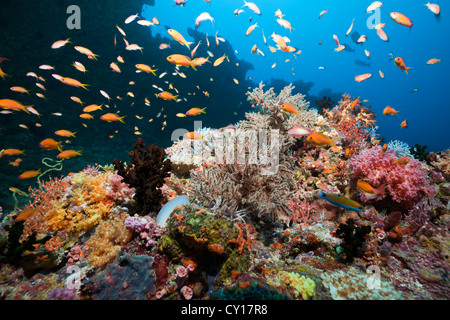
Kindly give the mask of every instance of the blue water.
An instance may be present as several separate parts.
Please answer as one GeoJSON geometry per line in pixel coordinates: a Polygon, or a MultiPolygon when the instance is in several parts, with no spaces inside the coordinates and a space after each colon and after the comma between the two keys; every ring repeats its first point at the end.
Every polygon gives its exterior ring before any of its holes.
{"type": "MultiPolygon", "coordinates": [[[[376,114],[380,133],[387,140],[400,140],[410,144],[428,145],[427,151],[441,151],[450,147],[446,129],[450,113],[446,95],[450,87],[446,80],[450,71],[450,66],[446,59],[449,48],[446,31],[450,29],[450,23],[447,17],[448,3],[440,0],[441,13],[438,18],[424,5],[425,1],[407,0],[384,1],[380,11],[380,22],[386,24],[384,30],[389,38],[388,42],[381,41],[374,29],[368,29],[367,22],[373,15],[365,10],[373,1],[302,1],[294,0],[272,1],[253,1],[261,10],[261,15],[256,14],[246,7],[237,18],[233,11],[245,5],[243,0],[215,1],[188,0],[184,7],[174,6],[175,2],[155,0],[155,6],[145,6],[141,15],[150,20],[156,15],[161,24],[151,28],[152,35],[159,34],[170,39],[165,27],[176,29],[189,41],[193,41],[186,30],[195,28],[195,19],[201,12],[209,12],[215,21],[203,21],[196,30],[211,36],[217,34],[229,41],[237,52],[237,57],[251,63],[255,67],[246,75],[257,83],[261,81],[267,82],[272,78],[280,78],[290,82],[301,80],[315,83],[309,94],[316,95],[328,89],[369,100],[368,104],[376,114]],[[275,46],[275,42],[269,37],[273,32],[291,38],[290,44],[303,52],[295,59],[293,54],[280,51],[272,54],[266,45],[275,46]],[[414,24],[411,29],[396,23],[389,16],[394,10],[410,17],[414,24]],[[389,52],[404,58],[406,65],[410,67],[409,76],[396,67],[393,60],[389,60],[389,52]],[[294,29],[290,32],[279,25],[274,14],[277,9],[281,10],[294,29]],[[398,118],[381,115],[387,104],[400,111],[398,118]],[[349,50],[334,53],[333,33],[349,50]],[[373,73],[372,79],[359,83],[355,82],[354,75],[373,73]],[[249,53],[255,43],[265,56],[249,53]],[[432,58],[442,58],[442,62],[431,66],[425,63],[432,58]],[[249,36],[245,35],[247,28],[256,22],[258,26],[249,36]],[[367,43],[357,44],[356,39],[363,34],[367,35],[367,43]],[[407,118],[409,128],[401,129],[399,124],[407,118]],[[353,32],[346,38],[346,32],[354,19],[353,32]],[[364,49],[371,51],[369,60],[364,53],[364,49]],[[384,71],[385,79],[380,78],[378,70],[384,71]],[[329,10],[319,19],[319,15],[322,10],[329,10]],[[268,44],[263,43],[262,29],[268,44]],[[271,67],[276,61],[276,68],[271,67]],[[418,87],[418,92],[411,91],[418,87]]],[[[179,45],[180,53],[187,54],[187,49],[179,45]]]]}

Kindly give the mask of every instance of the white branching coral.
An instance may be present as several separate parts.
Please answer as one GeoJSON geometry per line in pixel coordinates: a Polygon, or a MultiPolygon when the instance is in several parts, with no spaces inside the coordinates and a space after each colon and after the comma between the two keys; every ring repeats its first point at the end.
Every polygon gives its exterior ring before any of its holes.
{"type": "Polygon", "coordinates": [[[258,87],[247,93],[249,102],[259,105],[258,112],[246,113],[247,120],[242,120],[236,125],[216,130],[199,132],[203,137],[199,142],[195,141],[193,147],[185,141],[176,142],[172,147],[168,148],[167,152],[173,164],[188,163],[186,157],[190,152],[179,151],[183,148],[192,151],[196,143],[202,144],[206,153],[201,155],[201,166],[197,165],[195,169],[190,171],[190,180],[185,190],[192,200],[203,206],[213,207],[215,214],[233,216],[232,212],[239,212],[244,209],[249,215],[287,221],[289,208],[285,205],[297,188],[297,183],[294,179],[295,164],[296,160],[293,156],[292,147],[296,141],[287,132],[294,126],[304,126],[312,128],[317,120],[317,112],[313,110],[307,110],[309,103],[305,101],[302,94],[291,95],[293,89],[292,85],[287,86],[277,96],[272,88],[265,92],[262,83],[258,87]],[[279,107],[285,103],[291,103],[299,110],[299,114],[288,114],[279,107]]]}

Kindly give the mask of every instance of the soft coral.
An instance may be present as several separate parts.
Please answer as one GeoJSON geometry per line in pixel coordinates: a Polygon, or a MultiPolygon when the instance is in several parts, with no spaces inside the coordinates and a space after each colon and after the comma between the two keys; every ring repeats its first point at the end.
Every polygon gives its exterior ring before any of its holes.
{"type": "MultiPolygon", "coordinates": [[[[370,184],[375,188],[385,184],[391,198],[395,201],[402,204],[406,207],[411,207],[423,197],[423,194],[432,197],[436,195],[436,189],[431,185],[427,175],[427,170],[421,162],[410,158],[408,163],[403,165],[395,162],[397,158],[395,152],[391,151],[384,152],[380,146],[377,146],[361,151],[358,155],[354,156],[349,160],[349,164],[352,170],[352,178],[362,179],[370,184]]],[[[381,195],[378,200],[385,196],[381,195]]]]}

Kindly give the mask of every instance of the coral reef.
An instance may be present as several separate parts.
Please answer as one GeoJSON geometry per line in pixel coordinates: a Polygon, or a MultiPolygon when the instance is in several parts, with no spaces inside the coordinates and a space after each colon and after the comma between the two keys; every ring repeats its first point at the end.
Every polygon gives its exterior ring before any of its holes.
{"type": "Polygon", "coordinates": [[[450,218],[449,153],[428,153],[429,162],[407,149],[400,141],[393,142],[384,151],[377,136],[373,113],[357,99],[345,94],[336,106],[329,105],[322,116],[310,109],[302,94],[293,94],[294,87],[290,84],[276,94],[273,87],[265,91],[263,83],[248,93],[248,101],[255,106],[255,112],[246,112],[244,120],[220,129],[202,128],[195,130],[203,139],[179,139],[165,150],[152,145],[148,148],[140,138],[130,153],[131,163],[114,160],[114,165],[91,166],[59,178],[43,179],[26,193],[13,192],[29,201],[21,207],[16,197],[14,209],[4,213],[0,234],[0,298],[5,299],[92,300],[122,299],[179,300],[323,300],[448,299],[450,295],[448,281],[450,254],[449,229],[450,218]],[[341,137],[335,146],[314,145],[304,137],[288,134],[296,125],[331,138],[341,137]],[[361,213],[347,210],[319,197],[320,192],[336,194],[363,204],[361,213]],[[360,197],[359,178],[375,188],[384,187],[384,192],[371,199],[360,197]],[[157,213],[162,206],[176,198],[164,213],[165,223],[159,223],[157,213]],[[299,113],[286,113],[280,106],[290,102],[299,113]]]}

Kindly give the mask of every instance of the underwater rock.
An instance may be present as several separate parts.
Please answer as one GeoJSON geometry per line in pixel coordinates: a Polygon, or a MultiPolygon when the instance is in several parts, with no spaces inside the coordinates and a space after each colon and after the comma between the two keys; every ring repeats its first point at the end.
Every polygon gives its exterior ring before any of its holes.
{"type": "Polygon", "coordinates": [[[91,277],[86,284],[83,290],[83,294],[89,296],[94,300],[142,300],[147,299],[147,293],[156,293],[155,280],[155,273],[152,267],[155,258],[145,255],[136,255],[120,252],[118,258],[104,270],[91,277]]]}

